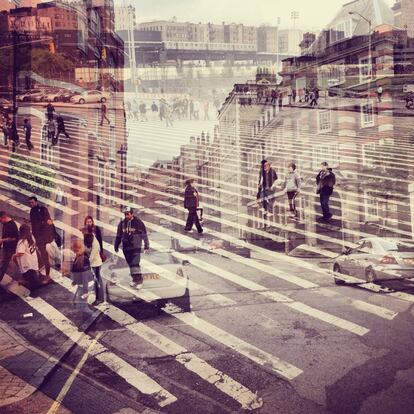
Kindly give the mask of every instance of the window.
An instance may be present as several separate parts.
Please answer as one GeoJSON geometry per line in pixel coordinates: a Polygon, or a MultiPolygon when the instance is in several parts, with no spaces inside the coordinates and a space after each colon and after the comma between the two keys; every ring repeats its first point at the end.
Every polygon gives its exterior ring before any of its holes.
{"type": "Polygon", "coordinates": [[[366,103],[361,105],[361,127],[370,127],[374,126],[374,111],[373,104],[372,102],[368,102],[366,103]]]}
{"type": "Polygon", "coordinates": [[[360,82],[363,82],[370,78],[371,67],[370,60],[369,58],[359,59],[359,68],[360,82]]]}
{"type": "Polygon", "coordinates": [[[379,216],[379,211],[378,202],[376,198],[369,192],[364,192],[365,215],[365,221],[373,221],[378,220],[379,216]]]}
{"type": "Polygon", "coordinates": [[[331,125],[331,114],[330,110],[324,110],[318,112],[318,132],[321,133],[330,132],[332,128],[331,125]]]}

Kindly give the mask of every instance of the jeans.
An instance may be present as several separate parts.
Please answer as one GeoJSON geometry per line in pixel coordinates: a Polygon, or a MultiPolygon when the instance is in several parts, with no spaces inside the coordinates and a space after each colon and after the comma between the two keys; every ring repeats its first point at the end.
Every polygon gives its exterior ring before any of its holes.
{"type": "Polygon", "coordinates": [[[188,211],[188,215],[186,223],[185,230],[189,231],[193,228],[194,223],[196,227],[198,232],[202,234],[203,230],[198,217],[197,210],[196,208],[189,208],[188,211]]]}
{"type": "Polygon", "coordinates": [[[96,300],[101,302],[105,301],[105,286],[100,272],[101,268],[99,265],[98,267],[94,267],[92,268],[95,276],[95,286],[96,300]]]}
{"type": "Polygon", "coordinates": [[[329,205],[329,201],[331,194],[330,192],[321,192],[320,195],[320,203],[324,219],[329,219],[333,216],[332,215],[330,212],[329,205]]]}
{"type": "Polygon", "coordinates": [[[296,213],[296,207],[295,200],[297,196],[297,191],[287,191],[288,200],[289,204],[290,212],[295,213],[296,213]]]}
{"type": "Polygon", "coordinates": [[[1,261],[0,268],[0,281],[2,280],[4,276],[7,271],[11,258],[15,252],[14,250],[2,249],[1,261]]]}
{"type": "Polygon", "coordinates": [[[140,266],[140,260],[141,254],[139,250],[135,249],[124,249],[123,252],[126,261],[130,269],[131,278],[134,283],[142,283],[143,278],[142,277],[140,266]]]}
{"type": "Polygon", "coordinates": [[[26,133],[25,138],[26,144],[28,149],[31,150],[33,149],[33,146],[31,142],[31,135],[26,133]]]}
{"type": "Polygon", "coordinates": [[[274,192],[273,191],[269,189],[264,189],[266,190],[261,190],[260,195],[260,197],[262,201],[262,207],[269,213],[273,213],[273,208],[275,200],[273,196],[274,192]]]}
{"type": "Polygon", "coordinates": [[[84,272],[72,273],[72,279],[77,286],[74,298],[74,302],[75,308],[84,313],[91,314],[92,312],[89,307],[87,302],[87,298],[82,298],[82,295],[87,295],[90,291],[89,284],[92,279],[92,275],[90,271],[82,271],[84,272]]]}

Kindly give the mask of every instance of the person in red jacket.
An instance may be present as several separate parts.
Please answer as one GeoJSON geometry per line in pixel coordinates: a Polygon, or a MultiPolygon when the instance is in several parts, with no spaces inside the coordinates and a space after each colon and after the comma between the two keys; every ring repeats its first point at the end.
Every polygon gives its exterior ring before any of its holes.
{"type": "Polygon", "coordinates": [[[203,233],[203,229],[201,225],[198,217],[197,210],[199,207],[199,195],[197,190],[194,185],[194,179],[188,179],[185,183],[184,206],[188,211],[188,215],[186,225],[184,230],[188,232],[191,231],[194,223],[196,227],[199,234],[203,233]]]}

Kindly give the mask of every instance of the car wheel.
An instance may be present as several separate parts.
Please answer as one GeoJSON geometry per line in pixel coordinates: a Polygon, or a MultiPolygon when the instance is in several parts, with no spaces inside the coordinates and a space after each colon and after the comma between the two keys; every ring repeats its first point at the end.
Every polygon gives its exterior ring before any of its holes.
{"type": "Polygon", "coordinates": [[[58,97],[56,97],[52,100],[55,102],[58,102],[59,101],[58,97]]]}
{"type": "Polygon", "coordinates": [[[374,270],[372,268],[368,268],[365,273],[365,277],[367,282],[371,283],[375,283],[377,281],[377,277],[374,270]]]}
{"type": "Polygon", "coordinates": [[[181,308],[183,312],[191,312],[191,305],[189,289],[187,288],[184,295],[181,297],[174,299],[173,301],[177,306],[181,308]]]}
{"type": "Polygon", "coordinates": [[[80,103],[78,104],[84,104],[85,103],[85,99],[81,98],[81,100],[80,98],[78,102],[80,103]]]}
{"type": "Polygon", "coordinates": [[[102,97],[100,100],[101,103],[104,103],[108,100],[104,97],[102,97]]]}
{"type": "MultiPolygon", "coordinates": [[[[342,270],[338,263],[335,263],[333,267],[333,272],[343,274],[342,270]]],[[[337,285],[344,285],[345,283],[346,282],[342,279],[338,278],[334,276],[334,283],[337,285]]]]}

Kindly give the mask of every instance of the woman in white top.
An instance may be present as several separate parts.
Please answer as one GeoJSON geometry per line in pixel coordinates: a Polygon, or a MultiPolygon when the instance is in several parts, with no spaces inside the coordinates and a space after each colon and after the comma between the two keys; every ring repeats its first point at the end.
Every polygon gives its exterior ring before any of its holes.
{"type": "Polygon", "coordinates": [[[41,282],[39,280],[39,265],[36,244],[29,225],[23,223],[19,230],[19,238],[16,249],[16,253],[13,255],[13,259],[15,259],[24,279],[24,284],[31,290],[38,286],[41,282]]]}
{"type": "Polygon", "coordinates": [[[88,232],[84,234],[84,242],[89,259],[90,265],[94,273],[96,280],[95,286],[96,298],[96,303],[105,302],[105,293],[104,284],[101,275],[100,270],[103,262],[101,257],[100,250],[100,246],[98,241],[96,237],[93,233],[88,232]]]}

